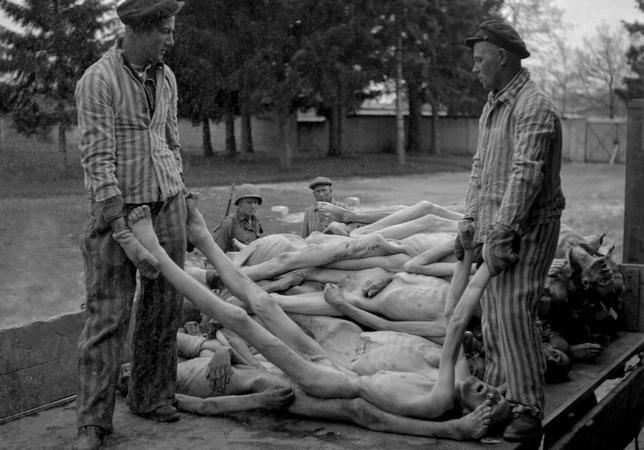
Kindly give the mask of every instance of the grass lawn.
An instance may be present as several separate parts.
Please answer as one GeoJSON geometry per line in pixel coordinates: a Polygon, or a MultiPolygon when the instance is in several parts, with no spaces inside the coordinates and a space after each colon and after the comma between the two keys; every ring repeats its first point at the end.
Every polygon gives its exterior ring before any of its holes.
{"type": "MultiPolygon", "coordinates": [[[[77,310],[83,301],[84,287],[82,261],[78,246],[79,234],[88,208],[77,151],[69,151],[69,168],[62,170],[61,157],[51,147],[26,139],[0,146],[3,163],[0,169],[0,281],[3,297],[0,301],[0,328],[44,318],[63,312],[77,310]]],[[[265,201],[259,215],[266,233],[289,232],[299,230],[299,224],[292,221],[278,221],[270,216],[270,205],[287,205],[291,212],[300,212],[311,203],[312,197],[304,181],[322,173],[336,179],[336,193],[359,196],[363,204],[410,204],[424,198],[447,206],[462,201],[471,156],[446,156],[410,155],[406,168],[397,167],[394,154],[352,155],[340,158],[296,158],[294,170],[280,171],[276,160],[261,154],[240,157],[233,161],[219,155],[205,161],[196,149],[186,149],[185,177],[189,188],[201,192],[200,208],[209,224],[215,225],[223,217],[230,183],[250,182],[261,183],[265,201]]],[[[563,179],[567,203],[564,221],[586,234],[607,232],[610,239],[618,244],[618,262],[621,258],[624,194],[624,166],[566,164],[564,168],[563,179]]]]}

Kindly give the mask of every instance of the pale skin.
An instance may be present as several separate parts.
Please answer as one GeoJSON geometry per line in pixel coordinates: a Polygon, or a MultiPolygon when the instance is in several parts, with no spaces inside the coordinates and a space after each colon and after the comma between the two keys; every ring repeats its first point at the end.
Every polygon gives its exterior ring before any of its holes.
{"type": "MultiPolygon", "coordinates": [[[[456,385],[452,384],[447,390],[433,389],[433,384],[422,380],[412,374],[381,372],[371,376],[360,376],[353,372],[342,370],[321,352],[310,346],[300,353],[304,333],[284,314],[273,317],[278,307],[271,298],[234,267],[221,251],[212,241],[203,220],[193,204],[188,225],[190,240],[211,260],[229,288],[241,299],[249,302],[253,309],[268,329],[264,328],[249,318],[245,311],[223,302],[174,264],[159,245],[150,223],[148,210],[144,206],[132,212],[130,218],[132,231],[159,261],[159,268],[166,278],[175,285],[205,313],[218,319],[224,326],[233,330],[242,336],[270,361],[281,369],[307,394],[322,398],[346,399],[359,397],[382,409],[382,414],[388,418],[390,414],[428,419],[437,417],[453,406],[456,385]],[[269,332],[281,331],[282,341],[269,332]],[[283,332],[287,327],[292,332],[283,332]]],[[[460,438],[441,428],[443,423],[428,431],[421,428],[436,423],[423,420],[418,424],[418,434],[437,436],[445,432],[443,437],[460,438]]],[[[483,428],[487,426],[489,410],[488,402],[483,401],[475,411],[476,416],[485,416],[483,428]]],[[[453,358],[444,357],[447,364],[458,357],[460,342],[457,347],[453,345],[448,347],[456,350],[453,358]]],[[[390,417],[389,426],[394,426],[394,418],[390,417]]],[[[439,385],[445,384],[439,373],[439,385]]],[[[440,371],[450,371],[442,365],[440,371]]],[[[296,397],[294,412],[298,412],[296,397]]],[[[405,421],[408,426],[413,422],[405,421]]]]}
{"type": "Polygon", "coordinates": [[[360,238],[354,238],[316,233],[311,235],[304,240],[295,235],[270,235],[254,241],[240,251],[234,258],[235,265],[239,267],[245,265],[242,270],[254,281],[269,279],[288,272],[309,268],[323,267],[327,269],[348,270],[354,271],[378,267],[390,272],[409,272],[432,276],[443,277],[452,276],[454,268],[453,244],[455,233],[449,232],[415,233],[401,240],[387,240],[376,234],[360,238]]]}
{"type": "Polygon", "coordinates": [[[329,203],[318,203],[318,209],[330,220],[346,223],[356,222],[370,224],[350,231],[350,236],[357,237],[377,233],[388,239],[401,239],[426,230],[438,231],[455,232],[457,222],[463,218],[461,214],[427,201],[423,201],[408,207],[369,211],[354,211],[329,203]]]}

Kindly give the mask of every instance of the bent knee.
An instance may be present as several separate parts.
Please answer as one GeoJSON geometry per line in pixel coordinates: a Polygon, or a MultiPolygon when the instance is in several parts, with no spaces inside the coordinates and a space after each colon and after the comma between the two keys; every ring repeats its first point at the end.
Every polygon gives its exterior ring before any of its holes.
{"type": "Polygon", "coordinates": [[[244,327],[248,325],[252,320],[248,314],[245,310],[235,305],[230,304],[229,313],[229,319],[231,323],[231,327],[244,327]]]}

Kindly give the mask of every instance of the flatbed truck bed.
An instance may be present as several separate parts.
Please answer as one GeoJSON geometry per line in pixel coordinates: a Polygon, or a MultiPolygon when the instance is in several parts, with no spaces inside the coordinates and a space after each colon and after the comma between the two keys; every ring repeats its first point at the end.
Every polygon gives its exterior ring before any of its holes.
{"type": "MultiPolygon", "coordinates": [[[[117,398],[114,420],[115,432],[106,439],[109,448],[122,449],[205,448],[238,449],[402,449],[430,448],[435,449],[519,449],[520,445],[493,438],[486,442],[463,442],[387,433],[375,432],[350,424],[314,420],[286,413],[264,412],[259,411],[233,414],[221,417],[204,417],[182,413],[179,423],[163,424],[143,419],[130,414],[123,398],[117,398]]],[[[621,448],[636,436],[644,420],[644,367],[639,365],[624,376],[624,366],[627,361],[644,350],[644,333],[621,332],[619,338],[607,346],[594,364],[575,364],[567,382],[547,385],[544,448],[621,448]],[[606,379],[624,377],[598,404],[595,399],[595,391],[606,379]],[[589,439],[597,439],[597,435],[606,437],[613,445],[623,441],[623,444],[600,447],[593,445],[589,439]],[[580,435],[586,440],[584,447],[579,446],[580,435]]],[[[71,395],[55,402],[53,407],[32,409],[30,414],[20,413],[0,421],[0,448],[17,449],[46,448],[69,448],[76,432],[75,404],[71,395]]],[[[0,385],[0,394],[7,390],[0,385]]]]}

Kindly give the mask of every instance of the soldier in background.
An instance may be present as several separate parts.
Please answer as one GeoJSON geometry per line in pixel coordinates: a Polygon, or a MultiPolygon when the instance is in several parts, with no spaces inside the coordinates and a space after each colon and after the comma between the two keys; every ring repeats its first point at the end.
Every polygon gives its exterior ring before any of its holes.
{"type": "Polygon", "coordinates": [[[249,184],[242,184],[237,188],[234,199],[234,203],[237,207],[235,214],[225,217],[217,227],[213,231],[213,236],[215,241],[224,252],[234,251],[238,250],[233,245],[233,239],[237,240],[243,244],[247,245],[258,238],[263,234],[263,229],[259,220],[255,215],[258,207],[262,204],[263,199],[259,190],[256,186],[249,184]]]}

